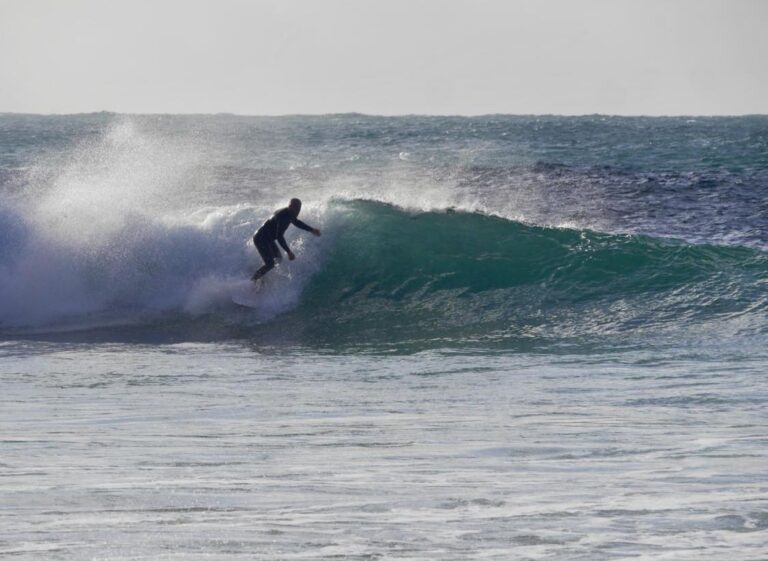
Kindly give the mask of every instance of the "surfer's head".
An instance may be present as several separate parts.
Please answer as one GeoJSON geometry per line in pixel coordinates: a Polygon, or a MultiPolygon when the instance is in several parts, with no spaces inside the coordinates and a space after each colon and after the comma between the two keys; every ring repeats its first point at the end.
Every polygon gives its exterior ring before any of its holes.
{"type": "Polygon", "coordinates": [[[302,204],[299,198],[294,198],[292,199],[291,199],[288,207],[294,215],[294,216],[298,216],[299,213],[301,209],[302,204]]]}

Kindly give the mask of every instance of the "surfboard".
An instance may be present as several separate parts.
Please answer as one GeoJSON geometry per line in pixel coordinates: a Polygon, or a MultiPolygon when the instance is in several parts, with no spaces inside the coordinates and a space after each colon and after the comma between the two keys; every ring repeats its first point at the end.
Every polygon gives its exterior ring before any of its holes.
{"type": "Polygon", "coordinates": [[[258,294],[262,284],[256,284],[250,281],[249,281],[247,285],[241,285],[231,291],[231,298],[232,302],[238,305],[246,307],[253,308],[258,306],[259,295],[258,294]]]}

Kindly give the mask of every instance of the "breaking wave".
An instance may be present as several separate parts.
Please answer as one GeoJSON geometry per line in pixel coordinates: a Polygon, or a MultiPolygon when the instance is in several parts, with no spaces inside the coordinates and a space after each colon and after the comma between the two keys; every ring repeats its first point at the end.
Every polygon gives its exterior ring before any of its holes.
{"type": "Polygon", "coordinates": [[[767,254],[750,248],[692,244],[674,240],[528,225],[494,216],[453,210],[414,212],[371,200],[333,201],[310,218],[324,227],[324,237],[292,239],[299,258],[271,274],[257,298],[257,309],[240,308],[230,301],[231,292],[248,285],[247,277],[258,264],[257,252],[247,243],[256,225],[257,209],[247,206],[223,207],[155,221],[139,216],[126,220],[99,244],[65,244],[38,236],[20,216],[5,212],[0,219],[4,245],[0,258],[0,320],[5,330],[115,327],[181,330],[195,324],[197,337],[240,337],[326,344],[428,342],[435,344],[491,344],[525,340],[566,341],[587,336],[675,336],[717,326],[718,334],[761,332],[765,323],[767,254]]]}

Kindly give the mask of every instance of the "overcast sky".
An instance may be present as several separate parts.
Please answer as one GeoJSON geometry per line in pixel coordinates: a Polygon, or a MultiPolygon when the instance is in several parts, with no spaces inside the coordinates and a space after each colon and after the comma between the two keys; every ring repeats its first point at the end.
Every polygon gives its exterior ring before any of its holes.
{"type": "Polygon", "coordinates": [[[263,114],[357,112],[377,114],[544,114],[727,114],[768,113],[768,0],[0,0],[0,112],[68,113],[104,110],[140,113],[215,113],[263,114]]]}

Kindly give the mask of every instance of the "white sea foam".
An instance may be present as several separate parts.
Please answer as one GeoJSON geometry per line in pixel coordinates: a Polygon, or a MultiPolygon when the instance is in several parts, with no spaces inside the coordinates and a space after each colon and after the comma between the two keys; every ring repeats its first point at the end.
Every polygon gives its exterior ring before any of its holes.
{"type": "Polygon", "coordinates": [[[765,435],[764,359],[689,362],[672,355],[583,356],[428,352],[410,356],[327,355],[211,344],[159,346],[93,346],[72,349],[26,348],[23,359],[0,361],[0,438],[3,443],[0,554],[23,560],[138,559],[306,560],[339,557],[358,560],[379,558],[463,561],[467,559],[647,559],[757,560],[763,557],[768,519],[765,467],[768,451],[765,435]]]}
{"type": "MultiPolygon", "coordinates": [[[[92,314],[104,314],[130,321],[132,315],[177,310],[199,315],[231,301],[228,295],[240,279],[246,279],[261,264],[250,240],[253,232],[274,208],[242,204],[189,208],[184,205],[185,185],[197,162],[192,146],[167,144],[137,130],[130,121],[121,121],[96,140],[85,142],[72,151],[46,183],[29,188],[34,194],[6,209],[0,222],[1,235],[10,242],[14,255],[0,269],[0,325],[7,327],[32,326],[58,322],[80,321],[92,314]]],[[[306,254],[318,249],[299,240],[292,243],[299,259],[281,266],[286,286],[265,293],[260,317],[268,318],[295,305],[307,276],[318,267],[306,254]]],[[[309,205],[305,214],[311,219],[322,219],[317,206],[309,205]]]]}

